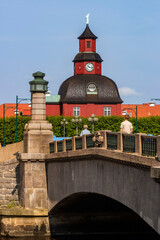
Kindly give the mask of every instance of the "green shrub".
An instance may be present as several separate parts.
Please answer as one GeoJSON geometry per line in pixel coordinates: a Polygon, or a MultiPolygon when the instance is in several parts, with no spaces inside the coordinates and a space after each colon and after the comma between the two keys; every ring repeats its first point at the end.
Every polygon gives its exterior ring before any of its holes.
{"type": "MultiPolygon", "coordinates": [[[[16,140],[16,119],[15,117],[5,118],[5,143],[8,144],[14,143],[16,140]]],[[[18,116],[17,121],[17,131],[18,135],[17,136],[17,140],[18,142],[23,140],[24,128],[25,124],[30,120],[30,117],[24,117],[18,116]]],[[[2,144],[3,140],[3,120],[4,119],[0,118],[0,141],[2,144]]]]}
{"type": "MultiPolygon", "coordinates": [[[[160,116],[154,116],[156,117],[151,116],[153,117],[138,118],[138,132],[149,134],[158,135],[160,134],[160,116]]],[[[125,119],[121,116],[107,116],[109,117],[100,116],[99,118],[98,116],[98,120],[97,124],[96,122],[94,127],[95,131],[100,130],[112,130],[110,131],[116,132],[120,131],[120,126],[121,122],[125,119]]],[[[5,118],[5,140],[6,144],[14,143],[15,142],[16,134],[16,119],[15,117],[5,118]]],[[[63,127],[60,122],[64,119],[64,116],[48,116],[47,119],[51,124],[52,122],[53,129],[53,133],[58,137],[64,136],[63,135],[63,127]]],[[[22,140],[23,140],[24,131],[24,127],[26,123],[30,120],[30,117],[18,116],[18,125],[17,129],[18,135],[18,142],[22,140]]],[[[71,122],[71,121],[73,117],[65,117],[66,121],[68,121],[68,125],[66,127],[66,136],[70,137],[76,135],[76,124],[71,122]]],[[[78,124],[78,129],[79,135],[84,126],[82,125],[86,124],[88,125],[88,129],[92,132],[92,125],[89,121],[88,123],[88,118],[81,117],[82,121],[82,122],[78,124]]],[[[3,120],[4,119],[0,118],[0,142],[3,142],[3,120]]],[[[136,131],[136,119],[134,118],[130,118],[131,123],[132,121],[133,127],[133,133],[137,132],[136,131]]]]}
{"type": "Polygon", "coordinates": [[[9,203],[7,204],[7,208],[10,208],[19,206],[14,200],[10,199],[9,199],[9,203]]]}

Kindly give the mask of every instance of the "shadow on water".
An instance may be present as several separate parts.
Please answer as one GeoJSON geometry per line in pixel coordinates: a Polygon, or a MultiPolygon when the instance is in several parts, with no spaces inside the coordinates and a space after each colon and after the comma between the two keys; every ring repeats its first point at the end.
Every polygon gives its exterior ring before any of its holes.
{"type": "Polygon", "coordinates": [[[27,240],[25,239],[34,240],[120,240],[118,239],[127,240],[156,240],[160,239],[160,237],[158,237],[156,238],[151,235],[140,234],[136,235],[138,234],[131,235],[127,234],[115,235],[108,235],[104,234],[106,235],[93,235],[75,236],[67,236],[50,238],[48,237],[27,237],[9,238],[0,238],[2,240],[27,240]]]}
{"type": "Polygon", "coordinates": [[[57,204],[50,212],[49,221],[50,219],[50,228],[52,236],[51,238],[42,236],[47,232],[45,226],[42,226],[39,233],[38,229],[35,228],[34,237],[6,238],[0,237],[0,240],[27,240],[25,239],[34,240],[100,240],[120,240],[118,239],[127,240],[160,240],[160,236],[145,222],[136,214],[131,210],[125,206],[114,200],[110,198],[101,195],[88,193],[80,193],[69,196],[57,204]]]}
{"type": "Polygon", "coordinates": [[[106,240],[114,239],[118,240],[121,236],[121,239],[134,240],[132,239],[141,240],[143,239],[148,240],[160,239],[159,235],[145,222],[135,213],[127,207],[112,199],[98,194],[88,193],[77,193],[79,194],[74,194],[64,199],[53,208],[50,212],[50,226],[52,237],[56,239],[63,240],[77,240],[90,239],[95,240],[108,239],[106,240]]]}

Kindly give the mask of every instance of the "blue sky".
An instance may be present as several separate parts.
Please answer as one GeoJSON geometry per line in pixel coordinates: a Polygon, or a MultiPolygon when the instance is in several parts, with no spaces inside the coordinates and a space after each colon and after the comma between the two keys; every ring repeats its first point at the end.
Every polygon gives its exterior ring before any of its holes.
{"type": "Polygon", "coordinates": [[[17,95],[21,98],[30,98],[29,85],[29,81],[33,79],[32,74],[37,71],[43,71],[46,75],[45,79],[49,81],[49,89],[52,94],[57,94],[61,83],[69,77],[73,75],[73,59],[79,50],[79,42],[77,38],[84,30],[86,25],[86,14],[90,12],[89,25],[91,30],[98,37],[97,42],[97,51],[103,60],[102,67],[102,74],[109,77],[115,81],[119,89],[121,97],[125,103],[134,103],[138,104],[150,102],[151,98],[160,98],[160,0],[83,0],[79,1],[73,0],[0,0],[0,77],[1,81],[0,96],[0,103],[14,103],[17,95]]]}

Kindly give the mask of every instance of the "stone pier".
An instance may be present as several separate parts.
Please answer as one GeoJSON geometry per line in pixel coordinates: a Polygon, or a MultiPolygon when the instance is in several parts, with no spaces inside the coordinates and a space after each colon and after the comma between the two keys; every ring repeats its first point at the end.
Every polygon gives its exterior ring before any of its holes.
{"type": "Polygon", "coordinates": [[[48,89],[47,84],[49,83],[42,78],[46,75],[40,72],[37,72],[33,74],[34,79],[30,83],[30,90],[32,94],[32,98],[31,119],[25,127],[24,140],[24,153],[17,154],[17,160],[19,161],[20,169],[20,184],[18,185],[18,189],[20,192],[19,206],[14,209],[12,205],[10,209],[4,208],[0,209],[0,231],[1,235],[6,236],[50,236],[48,213],[48,208],[47,185],[46,179],[45,158],[45,154],[49,153],[49,143],[53,141],[53,137],[52,126],[46,119],[46,110],[45,93],[48,89]]]}

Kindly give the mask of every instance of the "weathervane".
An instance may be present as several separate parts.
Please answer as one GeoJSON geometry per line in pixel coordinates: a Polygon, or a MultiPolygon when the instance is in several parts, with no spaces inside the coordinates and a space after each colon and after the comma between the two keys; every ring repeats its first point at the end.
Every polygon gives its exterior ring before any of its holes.
{"type": "Polygon", "coordinates": [[[89,12],[86,16],[86,24],[89,24],[89,17],[90,13],[89,12]]]}

